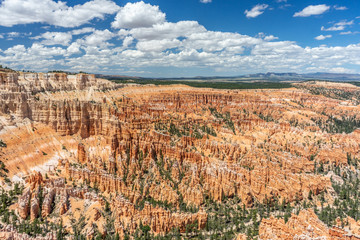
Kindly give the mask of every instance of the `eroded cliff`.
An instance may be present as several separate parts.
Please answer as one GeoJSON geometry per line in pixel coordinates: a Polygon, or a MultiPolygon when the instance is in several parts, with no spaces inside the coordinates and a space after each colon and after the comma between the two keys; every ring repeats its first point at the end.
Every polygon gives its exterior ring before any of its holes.
{"type": "MultiPolygon", "coordinates": [[[[330,237],[328,224],[320,221],[315,212],[303,209],[332,206],[339,196],[333,180],[343,181],[343,175],[348,171],[356,171],[359,154],[358,107],[354,101],[313,94],[307,88],[280,90],[228,90],[198,89],[180,85],[164,86],[121,86],[86,75],[2,73],[0,77],[1,147],[2,176],[6,191],[13,191],[5,210],[10,212],[4,221],[3,234],[11,236],[24,233],[39,234],[38,228],[50,239],[68,234],[90,238],[110,236],[125,238],[171,235],[186,238],[197,236],[231,239],[239,232],[238,238],[258,236],[263,239],[304,237],[330,237]],[[23,224],[34,224],[33,230],[24,229],[23,224]],[[20,183],[15,192],[14,183],[20,183]]],[[[346,86],[349,91],[357,88],[346,86]]]]}

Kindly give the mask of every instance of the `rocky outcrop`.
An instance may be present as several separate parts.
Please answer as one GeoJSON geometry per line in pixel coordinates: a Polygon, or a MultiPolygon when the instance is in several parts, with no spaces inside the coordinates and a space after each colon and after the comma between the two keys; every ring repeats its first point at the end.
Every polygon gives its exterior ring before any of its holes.
{"type": "Polygon", "coordinates": [[[55,240],[57,239],[56,234],[55,232],[51,232],[47,234],[44,236],[39,235],[32,237],[28,235],[25,233],[18,233],[15,229],[10,226],[6,226],[6,227],[0,229],[0,239],[5,240],[48,240],[55,240]]]}
{"type": "Polygon", "coordinates": [[[195,214],[183,213],[171,213],[171,212],[158,207],[153,207],[149,204],[145,204],[145,206],[140,210],[136,209],[135,206],[125,199],[121,197],[117,197],[112,204],[114,207],[114,216],[116,216],[115,225],[118,232],[122,233],[126,230],[131,233],[135,231],[140,225],[140,223],[144,225],[148,225],[154,233],[165,233],[171,230],[176,227],[180,229],[180,232],[185,232],[186,226],[190,224],[197,223],[197,228],[200,229],[204,228],[207,220],[207,214],[201,211],[195,214]]]}
{"type": "MultiPolygon", "coordinates": [[[[320,172],[336,167],[350,167],[347,157],[360,158],[360,134],[356,131],[346,134],[327,131],[322,124],[329,120],[329,116],[351,116],[357,119],[358,106],[344,107],[339,100],[316,96],[301,90],[274,90],[240,91],[197,89],[184,86],[130,86],[120,89],[111,89],[105,93],[97,90],[105,88],[91,75],[67,76],[63,74],[23,74],[9,73],[1,77],[3,93],[0,98],[2,113],[11,115],[15,119],[28,118],[29,123],[12,129],[11,133],[0,138],[9,143],[9,148],[2,151],[5,164],[11,163],[10,172],[22,171],[28,175],[31,168],[21,168],[41,158],[60,163],[47,170],[49,178],[41,174],[29,175],[25,184],[27,188],[19,199],[17,212],[22,219],[29,217],[60,218],[71,222],[70,217],[78,218],[91,204],[99,204],[90,211],[97,220],[104,221],[104,203],[108,202],[115,218],[115,229],[121,233],[133,233],[141,224],[149,226],[152,234],[164,234],[177,227],[182,232],[190,225],[197,225],[197,229],[202,229],[208,219],[204,209],[211,202],[223,203],[230,199],[239,199],[241,205],[250,208],[255,204],[276,202],[292,203],[308,198],[310,192],[314,195],[324,194],[327,199],[331,199],[334,192],[330,179],[335,174],[321,175],[320,172]],[[29,141],[28,145],[23,144],[13,147],[24,137],[29,141]],[[45,125],[51,133],[50,137],[44,134],[45,125]],[[40,208],[39,195],[44,199],[40,208]],[[12,89],[8,95],[5,89],[12,89]]],[[[331,236],[328,229],[308,210],[292,216],[288,222],[273,218],[263,220],[259,235],[264,239],[283,239],[325,237],[331,236]]],[[[335,176],[332,180],[339,181],[335,176]]]]}
{"type": "Polygon", "coordinates": [[[110,82],[100,79],[96,79],[94,74],[83,74],[69,75],[65,73],[26,73],[21,72],[17,73],[12,73],[17,77],[20,84],[24,86],[27,91],[35,93],[35,92],[50,91],[60,91],[83,90],[93,88],[105,89],[106,88],[111,88],[114,86],[110,82]]]}
{"type": "MultiPolygon", "coordinates": [[[[34,108],[39,105],[39,96],[35,96],[36,93],[63,91],[84,90],[98,91],[101,90],[113,89],[119,87],[108,81],[101,79],[96,79],[94,75],[85,74],[69,75],[62,73],[24,73],[10,72],[4,73],[0,72],[0,104],[1,102],[0,112],[8,114],[14,114],[22,118],[28,118],[32,120],[39,120],[37,119],[33,119],[34,108]]],[[[49,103],[48,110],[56,103],[49,103]]],[[[44,111],[44,104],[40,104],[40,108],[44,111]]]]}
{"type": "Polygon", "coordinates": [[[315,213],[310,209],[300,211],[299,215],[293,214],[286,224],[283,219],[278,219],[274,217],[267,219],[263,219],[260,225],[259,232],[259,238],[262,239],[299,239],[303,236],[305,236],[313,239],[322,237],[325,238],[330,238],[329,231],[326,225],[320,221],[315,213]]]}
{"type": "Polygon", "coordinates": [[[68,210],[69,209],[69,205],[68,198],[69,198],[68,194],[66,190],[62,190],[64,191],[61,191],[60,195],[59,206],[59,214],[61,215],[65,214],[68,210]]]}
{"type": "Polygon", "coordinates": [[[87,199],[93,201],[100,201],[100,197],[94,196],[89,192],[87,188],[77,188],[65,185],[65,179],[61,178],[43,179],[41,173],[36,173],[28,177],[27,182],[31,187],[36,183],[35,187],[31,192],[31,188],[27,188],[19,199],[18,202],[18,208],[17,208],[19,216],[23,219],[26,219],[30,214],[30,219],[33,220],[40,216],[45,217],[49,216],[53,211],[57,211],[61,215],[65,214],[69,209],[69,198],[87,199]],[[40,210],[40,198],[43,199],[41,207],[41,213],[40,210]]]}
{"type": "Polygon", "coordinates": [[[246,235],[241,233],[239,234],[238,234],[234,240],[247,240],[248,239],[246,235]]]}
{"type": "Polygon", "coordinates": [[[85,147],[83,144],[79,143],[78,146],[78,162],[82,164],[83,164],[87,163],[87,157],[85,147]]]}
{"type": "Polygon", "coordinates": [[[36,190],[33,195],[34,195],[31,200],[30,209],[30,219],[32,220],[36,219],[39,215],[40,211],[40,203],[38,198],[39,194],[38,190],[37,192],[36,190]]]}
{"type": "Polygon", "coordinates": [[[30,188],[27,188],[19,199],[18,202],[18,213],[21,218],[26,219],[29,214],[30,208],[31,191],[30,188]]]}
{"type": "Polygon", "coordinates": [[[57,191],[53,188],[51,189],[49,189],[48,193],[46,193],[44,198],[42,206],[42,210],[41,214],[43,218],[47,217],[52,211],[52,204],[54,200],[56,192],[57,191]]]}
{"type": "Polygon", "coordinates": [[[290,239],[294,239],[298,240],[305,239],[322,239],[341,240],[339,239],[355,240],[360,239],[360,237],[356,235],[357,228],[355,227],[354,220],[349,219],[352,223],[350,223],[350,229],[344,229],[343,227],[333,226],[332,228],[328,228],[324,223],[319,220],[317,216],[312,209],[300,210],[299,215],[293,214],[286,224],[283,219],[278,219],[274,217],[267,219],[263,219],[260,226],[259,231],[259,239],[290,239]]]}

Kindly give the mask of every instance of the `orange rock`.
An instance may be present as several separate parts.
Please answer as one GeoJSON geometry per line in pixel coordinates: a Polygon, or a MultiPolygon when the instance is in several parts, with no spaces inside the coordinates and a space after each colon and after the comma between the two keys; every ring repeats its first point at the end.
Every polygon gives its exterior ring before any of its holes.
{"type": "MultiPolygon", "coordinates": [[[[315,164],[328,163],[347,165],[346,156],[360,157],[360,134],[356,131],[350,134],[338,134],[328,133],[320,129],[319,122],[326,123],[328,116],[354,116],[360,109],[350,101],[341,101],[311,94],[301,89],[238,91],[193,88],[181,85],[163,86],[125,86],[98,79],[93,75],[68,75],[60,73],[39,74],[17,73],[0,73],[0,110],[5,127],[0,133],[0,138],[9,145],[1,151],[1,159],[9,170],[9,176],[21,181],[23,176],[27,176],[27,188],[19,199],[17,212],[21,218],[42,216],[48,218],[55,209],[65,221],[72,209],[69,198],[87,199],[87,203],[103,201],[95,191],[88,191],[88,186],[97,189],[116,213],[116,228],[118,232],[133,231],[142,223],[150,226],[153,233],[166,233],[176,226],[183,232],[187,225],[197,222],[199,230],[205,226],[207,214],[201,210],[201,206],[209,199],[220,202],[227,198],[238,197],[245,206],[251,206],[255,201],[264,202],[275,198],[289,202],[306,198],[310,191],[315,194],[333,191],[329,177],[316,174],[315,164]],[[42,212],[38,209],[38,186],[43,187],[44,200],[42,212]],[[200,207],[200,211],[196,215],[179,211],[185,206],[190,207],[200,207]],[[44,179],[41,173],[31,174],[35,168],[42,172],[48,172],[52,177],[44,179]],[[172,211],[150,205],[149,200],[164,206],[171,206],[172,211]],[[135,207],[144,202],[143,210],[135,207]],[[64,178],[70,181],[66,185],[64,178]]],[[[311,211],[307,210],[291,217],[288,223],[273,218],[262,221],[259,234],[265,238],[291,239],[297,237],[330,236],[326,228],[311,211]]],[[[339,87],[355,91],[347,85],[339,87]]]]}
{"type": "Polygon", "coordinates": [[[263,219],[260,225],[259,230],[259,238],[262,239],[295,239],[299,239],[303,236],[314,239],[320,237],[330,238],[329,231],[326,225],[318,219],[317,215],[314,213],[312,209],[309,209],[300,211],[299,215],[292,214],[286,225],[283,219],[278,219],[271,217],[268,219],[263,219]]]}

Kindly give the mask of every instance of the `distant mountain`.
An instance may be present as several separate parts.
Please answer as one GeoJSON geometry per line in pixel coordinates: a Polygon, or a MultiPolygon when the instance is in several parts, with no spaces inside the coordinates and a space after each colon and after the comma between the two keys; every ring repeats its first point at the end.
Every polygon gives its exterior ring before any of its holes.
{"type": "Polygon", "coordinates": [[[146,78],[133,76],[117,75],[110,75],[96,74],[96,77],[101,78],[105,78],[111,80],[120,79],[140,79],[147,80],[151,79],[162,80],[193,81],[210,81],[214,82],[231,81],[231,82],[236,81],[293,81],[316,80],[343,81],[360,81],[360,74],[354,74],[332,73],[326,73],[322,72],[302,74],[294,73],[291,72],[285,73],[266,72],[268,73],[262,73],[250,74],[235,76],[202,76],[190,77],[168,78],[146,78]]]}
{"type": "Polygon", "coordinates": [[[263,79],[272,80],[300,80],[315,79],[324,80],[343,81],[360,81],[360,74],[353,74],[331,73],[325,73],[321,72],[313,73],[302,74],[294,73],[281,73],[267,72],[269,73],[265,73],[251,74],[245,75],[242,77],[251,78],[263,79]]]}
{"type": "Polygon", "coordinates": [[[301,75],[306,78],[317,79],[329,80],[346,81],[360,81],[360,74],[352,74],[334,73],[327,73],[319,72],[317,73],[313,73],[305,74],[301,75]]]}

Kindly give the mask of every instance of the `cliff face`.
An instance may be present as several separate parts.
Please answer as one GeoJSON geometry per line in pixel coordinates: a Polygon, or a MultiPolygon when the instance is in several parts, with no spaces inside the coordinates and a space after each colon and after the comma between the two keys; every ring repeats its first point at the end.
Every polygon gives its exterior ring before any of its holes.
{"type": "Polygon", "coordinates": [[[7,240],[21,239],[22,240],[56,240],[56,234],[54,233],[49,233],[45,236],[40,236],[32,237],[25,233],[17,233],[15,229],[9,226],[9,227],[2,229],[0,233],[0,239],[7,240]]]}
{"type": "MultiPolygon", "coordinates": [[[[39,96],[34,97],[34,94],[48,92],[66,91],[85,90],[91,91],[113,89],[116,87],[113,83],[102,79],[96,79],[94,75],[85,74],[69,75],[62,73],[16,73],[18,72],[4,73],[0,73],[0,88],[1,96],[0,94],[1,112],[8,114],[14,114],[22,118],[28,118],[33,120],[32,114],[36,109],[33,108],[39,104],[38,102],[39,96]]],[[[50,110],[50,106],[44,110],[50,110]]],[[[38,106],[43,109],[45,106],[38,106]]]]}
{"type": "Polygon", "coordinates": [[[148,225],[153,232],[158,233],[170,232],[173,228],[179,228],[180,232],[184,233],[187,225],[196,223],[196,228],[200,230],[204,228],[207,220],[207,214],[201,211],[197,213],[193,214],[189,213],[171,213],[171,211],[158,207],[154,207],[146,203],[142,209],[136,209],[135,206],[125,199],[120,197],[118,197],[113,201],[112,206],[114,206],[114,214],[116,215],[115,224],[115,229],[123,235],[125,229],[131,233],[135,232],[136,229],[139,228],[140,224],[148,225]]]}
{"type": "Polygon", "coordinates": [[[91,74],[85,74],[69,75],[65,73],[24,73],[20,72],[11,74],[18,78],[18,82],[23,85],[26,90],[30,92],[57,91],[85,90],[91,88],[95,88],[102,89],[115,87],[110,82],[95,78],[95,75],[91,74]]]}
{"type": "MultiPolygon", "coordinates": [[[[100,189],[112,192],[121,192],[135,203],[144,197],[144,193],[137,193],[134,189],[128,190],[127,184],[131,185],[129,177],[135,175],[135,182],[144,182],[144,186],[150,189],[149,195],[157,200],[167,201],[176,205],[180,196],[186,203],[200,206],[204,201],[204,195],[220,202],[223,198],[237,196],[249,207],[255,200],[262,202],[267,198],[275,196],[290,201],[307,196],[310,191],[317,194],[331,187],[329,179],[313,175],[314,161],[309,161],[311,152],[299,157],[298,151],[304,151],[302,146],[298,146],[298,142],[302,138],[289,124],[283,123],[278,124],[258,119],[256,115],[242,112],[227,120],[223,113],[211,113],[210,108],[218,105],[230,112],[237,112],[229,104],[235,105],[244,102],[245,96],[209,93],[189,92],[184,91],[181,96],[176,93],[145,94],[136,92],[136,96],[132,101],[131,97],[123,98],[109,106],[107,102],[85,112],[91,112],[89,121],[81,121],[86,127],[76,127],[83,137],[102,134],[111,147],[110,157],[98,161],[93,145],[82,144],[79,148],[79,161],[87,164],[86,169],[69,169],[69,175],[74,178],[98,183],[100,189]],[[235,133],[243,136],[235,136],[232,130],[221,124],[231,119],[235,133]],[[224,138],[234,135],[235,142],[230,143],[223,142],[218,134],[224,138]],[[141,179],[146,170],[156,173],[152,178],[141,179]],[[194,114],[186,110],[201,108],[203,109],[201,114],[194,114]],[[262,134],[256,138],[251,138],[250,131],[255,135],[262,134]],[[266,155],[271,155],[278,160],[270,160],[266,155]],[[176,118],[169,118],[168,113],[175,114],[176,118]],[[289,139],[282,140],[283,133],[287,135],[289,139]],[[160,186],[152,184],[149,182],[161,182],[160,186]],[[87,129],[86,135],[79,129],[87,129]],[[108,116],[117,116],[110,121],[108,116]],[[109,173],[114,173],[119,177],[115,177],[109,173]],[[264,146],[271,144],[272,148],[264,146]],[[211,129],[212,135],[207,133],[211,129]],[[166,197],[162,192],[167,192],[166,197]],[[282,145],[286,141],[286,146],[282,145]],[[173,190],[175,185],[177,190],[173,190]]],[[[259,100],[251,100],[250,96],[247,105],[253,107],[259,100]]],[[[327,158],[319,153],[319,158],[327,158]]],[[[61,126],[57,131],[64,132],[61,126]]],[[[64,126],[73,126],[67,122],[64,126]]],[[[135,189],[140,188],[135,184],[135,189]]]]}
{"type": "MultiPolygon", "coordinates": [[[[360,158],[360,135],[357,129],[343,135],[338,120],[333,120],[338,116],[345,116],[358,122],[359,107],[348,101],[345,108],[342,100],[331,99],[299,89],[236,91],[191,88],[186,86],[127,86],[123,88],[88,75],[4,73],[0,75],[0,118],[2,123],[0,137],[8,146],[1,148],[1,159],[8,171],[8,177],[15,181],[24,182],[25,188],[13,207],[20,219],[35,221],[41,217],[52,222],[62,221],[64,229],[70,233],[93,237],[99,232],[103,235],[112,234],[107,226],[111,225],[121,237],[138,234],[139,229],[144,234],[160,235],[175,231],[185,237],[190,237],[198,230],[209,236],[218,233],[208,227],[216,208],[225,204],[231,199],[239,199],[237,209],[247,208],[251,209],[261,204],[273,205],[279,203],[295,205],[318,195],[333,202],[335,195],[331,179],[337,178],[322,173],[335,167],[350,168],[349,156],[360,158]],[[84,225],[83,218],[89,219],[84,225]],[[77,224],[83,228],[76,229],[77,224]]],[[[288,222],[271,217],[261,221],[259,232],[261,239],[291,239],[304,233],[308,237],[330,236],[328,229],[311,211],[301,211],[299,216],[293,214],[288,222]],[[307,229],[309,224],[317,230],[307,229]]],[[[239,223],[221,230],[237,229],[239,223]]],[[[259,221],[255,213],[255,217],[241,217],[255,221],[259,221]]]]}
{"type": "Polygon", "coordinates": [[[293,214],[286,224],[283,219],[276,219],[274,216],[269,219],[265,219],[261,222],[259,234],[260,239],[309,239],[324,238],[329,239],[330,237],[329,231],[326,225],[318,219],[317,215],[311,210],[303,210],[297,215],[293,214]]]}
{"type": "Polygon", "coordinates": [[[259,232],[259,238],[262,239],[300,239],[325,239],[338,240],[343,239],[356,240],[360,239],[358,232],[358,228],[359,222],[357,222],[351,218],[348,219],[349,223],[349,228],[345,228],[345,229],[341,226],[340,219],[338,219],[338,226],[334,226],[330,228],[326,226],[323,222],[321,222],[313,210],[307,209],[309,210],[303,210],[297,215],[293,214],[290,218],[286,224],[283,219],[277,219],[273,217],[263,220],[260,225],[259,232]]]}

